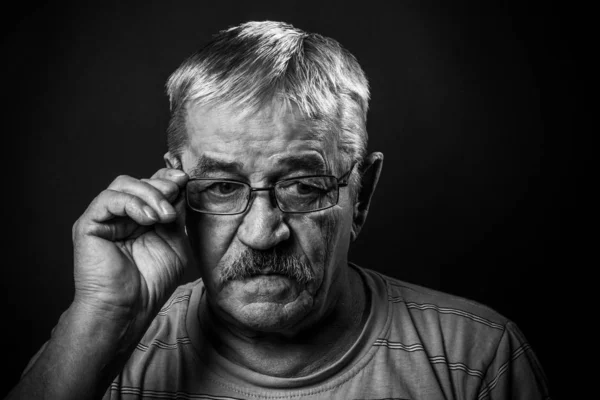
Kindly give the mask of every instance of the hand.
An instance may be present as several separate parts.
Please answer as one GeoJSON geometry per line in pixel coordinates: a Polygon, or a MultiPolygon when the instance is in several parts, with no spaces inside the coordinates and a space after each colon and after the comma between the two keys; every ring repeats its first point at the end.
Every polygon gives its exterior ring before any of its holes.
{"type": "Polygon", "coordinates": [[[140,180],[127,176],[120,176],[113,181],[108,188],[97,196],[73,227],[75,294],[74,303],[110,319],[134,319],[143,325],[148,324],[176,287],[191,256],[184,225],[185,221],[184,195],[180,194],[189,177],[180,170],[164,168],[158,171],[149,179],[140,180]]]}
{"type": "Polygon", "coordinates": [[[50,338],[24,373],[21,380],[7,398],[28,398],[85,399],[99,398],[122,368],[155,315],[176,287],[191,254],[184,226],[185,217],[184,196],[180,194],[188,179],[186,173],[173,169],[161,169],[152,178],[139,180],[125,175],[115,179],[108,188],[98,195],[74,225],[73,230],[75,269],[75,297],[73,302],[61,317],[50,338]]]}

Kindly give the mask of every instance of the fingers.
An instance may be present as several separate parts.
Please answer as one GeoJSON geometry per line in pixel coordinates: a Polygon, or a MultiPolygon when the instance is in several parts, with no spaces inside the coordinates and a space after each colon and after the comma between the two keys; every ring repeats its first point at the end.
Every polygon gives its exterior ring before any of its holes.
{"type": "Polygon", "coordinates": [[[160,218],[157,212],[139,197],[128,193],[107,189],[99,194],[90,205],[86,213],[88,218],[94,222],[105,222],[117,217],[128,217],[140,225],[150,225],[158,222],[160,218]]]}
{"type": "Polygon", "coordinates": [[[183,171],[175,169],[169,168],[164,168],[157,171],[150,179],[159,179],[171,181],[177,184],[178,188],[183,188],[187,182],[189,177],[183,171]]]}
{"type": "Polygon", "coordinates": [[[108,189],[114,191],[127,193],[135,196],[139,198],[155,211],[158,218],[157,222],[166,223],[174,221],[177,213],[172,203],[177,199],[180,191],[180,187],[184,186],[187,179],[187,175],[176,174],[182,171],[164,169],[158,172],[150,179],[145,179],[139,180],[129,176],[120,176],[113,181],[108,189]]]}
{"type": "Polygon", "coordinates": [[[160,190],[165,181],[171,183],[169,184],[176,183],[178,190],[178,195],[168,197],[168,199],[174,207],[176,211],[176,223],[179,229],[184,229],[185,221],[185,197],[183,193],[186,184],[189,178],[187,174],[180,170],[169,168],[164,168],[157,171],[150,180],[147,180],[148,183],[153,185],[160,190]]]}
{"type": "MultiPolygon", "coordinates": [[[[177,197],[179,193],[179,188],[175,182],[159,179],[141,179],[140,181],[149,185],[155,189],[164,196],[164,198],[170,202],[173,202],[177,197]]],[[[124,192],[128,190],[127,188],[123,188],[124,192]]]]}
{"type": "Polygon", "coordinates": [[[100,236],[127,236],[126,232],[135,231],[135,226],[146,227],[157,223],[168,224],[175,222],[173,229],[183,231],[184,217],[180,206],[184,196],[180,196],[181,191],[188,179],[187,175],[181,171],[166,168],[158,171],[149,179],[138,179],[124,175],[117,178],[102,192],[93,200],[86,211],[74,226],[74,232],[85,233],[104,231],[99,225],[105,225],[104,229],[110,227],[111,235],[104,234],[100,236]]]}

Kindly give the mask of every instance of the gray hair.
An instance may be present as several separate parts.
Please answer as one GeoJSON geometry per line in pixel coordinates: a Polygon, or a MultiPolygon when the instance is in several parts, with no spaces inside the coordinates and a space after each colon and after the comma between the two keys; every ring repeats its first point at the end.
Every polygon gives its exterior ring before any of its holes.
{"type": "MultiPolygon", "coordinates": [[[[230,107],[252,112],[259,110],[275,101],[298,110],[303,117],[313,125],[315,134],[339,152],[338,165],[330,165],[333,171],[343,173],[352,165],[361,163],[366,154],[367,139],[366,122],[369,99],[368,81],[356,58],[336,41],[318,34],[308,33],[282,22],[263,21],[245,23],[219,32],[209,43],[187,59],[180,66],[168,79],[166,89],[170,102],[171,117],[168,129],[168,147],[172,154],[179,155],[187,141],[186,128],[187,109],[189,105],[210,105],[230,107]]],[[[350,179],[354,195],[360,180],[357,172],[353,172],[350,179]]]]}

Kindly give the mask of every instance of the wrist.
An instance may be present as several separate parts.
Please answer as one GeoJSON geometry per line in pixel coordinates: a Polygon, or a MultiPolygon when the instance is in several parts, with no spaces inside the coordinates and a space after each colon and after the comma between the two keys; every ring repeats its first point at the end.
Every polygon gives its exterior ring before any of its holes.
{"type": "Polygon", "coordinates": [[[109,328],[113,327],[116,328],[128,323],[136,318],[136,307],[132,306],[130,307],[114,305],[109,303],[99,301],[94,299],[90,299],[76,294],[74,300],[66,311],[64,315],[74,321],[100,325],[109,328]]]}
{"type": "Polygon", "coordinates": [[[83,347],[88,347],[90,352],[100,351],[102,356],[106,357],[105,361],[109,364],[111,357],[119,357],[130,352],[137,344],[144,334],[151,321],[150,317],[137,313],[131,309],[98,307],[94,304],[78,301],[74,301],[61,318],[57,327],[58,334],[70,336],[83,347]]]}

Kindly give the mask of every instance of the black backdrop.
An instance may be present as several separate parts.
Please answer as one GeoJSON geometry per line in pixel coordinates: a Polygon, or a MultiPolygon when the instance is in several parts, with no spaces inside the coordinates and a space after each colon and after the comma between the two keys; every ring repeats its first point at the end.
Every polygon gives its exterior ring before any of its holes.
{"type": "Polygon", "coordinates": [[[372,100],[368,123],[370,150],[385,153],[384,169],[367,224],[351,251],[350,260],[398,278],[483,302],[516,322],[530,341],[548,375],[556,399],[567,393],[563,380],[565,353],[554,346],[569,338],[563,307],[572,259],[570,207],[574,205],[572,138],[577,107],[575,49],[576,25],[564,10],[527,2],[511,3],[443,2],[403,1],[396,4],[288,1],[282,2],[130,2],[66,3],[61,7],[23,4],[3,15],[4,156],[4,197],[3,327],[5,372],[0,394],[14,385],[26,363],[45,340],[73,295],[71,226],[92,199],[120,173],[143,178],[162,166],[169,106],[162,87],[177,65],[216,31],[247,20],[285,20],[300,28],[336,38],[356,56],[371,80],[372,100]]]}

